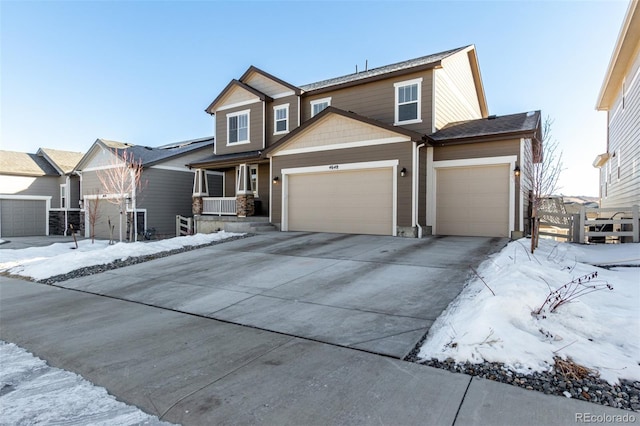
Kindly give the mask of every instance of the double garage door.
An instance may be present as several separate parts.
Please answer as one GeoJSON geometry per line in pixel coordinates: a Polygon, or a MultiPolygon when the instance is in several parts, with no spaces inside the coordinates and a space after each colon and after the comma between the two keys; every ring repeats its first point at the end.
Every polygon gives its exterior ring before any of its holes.
{"type": "Polygon", "coordinates": [[[42,236],[46,235],[46,228],[47,216],[46,201],[42,200],[14,199],[0,199],[0,215],[1,225],[0,234],[3,238],[8,237],[33,236],[42,236]]]}
{"type": "Polygon", "coordinates": [[[308,231],[384,235],[393,235],[393,195],[393,167],[372,169],[296,174],[288,175],[288,201],[287,205],[288,227],[289,231],[308,231]]]}
{"type": "Polygon", "coordinates": [[[510,167],[506,164],[482,166],[441,168],[437,169],[436,212],[436,234],[441,235],[509,237],[509,201],[510,167]]]}

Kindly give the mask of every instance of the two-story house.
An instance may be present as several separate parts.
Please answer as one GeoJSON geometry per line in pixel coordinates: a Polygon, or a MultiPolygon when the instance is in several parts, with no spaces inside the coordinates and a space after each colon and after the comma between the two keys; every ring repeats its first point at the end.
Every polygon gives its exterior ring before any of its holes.
{"type": "Polygon", "coordinates": [[[640,9],[637,0],[632,0],[629,6],[597,101],[597,110],[607,111],[607,139],[606,152],[597,156],[592,165],[600,169],[600,206],[604,208],[615,207],[621,208],[640,203],[640,9]]]}
{"type": "Polygon", "coordinates": [[[295,86],[252,66],[239,79],[231,81],[205,111],[215,117],[215,154],[192,163],[197,179],[206,169],[225,173],[224,198],[200,197],[196,183],[194,194],[194,214],[262,215],[282,231],[312,231],[410,236],[433,234],[446,235],[512,236],[524,233],[528,206],[525,177],[519,175],[525,161],[532,161],[531,145],[540,142],[540,112],[533,112],[499,117],[489,116],[475,48],[468,46],[310,84],[295,86]]]}

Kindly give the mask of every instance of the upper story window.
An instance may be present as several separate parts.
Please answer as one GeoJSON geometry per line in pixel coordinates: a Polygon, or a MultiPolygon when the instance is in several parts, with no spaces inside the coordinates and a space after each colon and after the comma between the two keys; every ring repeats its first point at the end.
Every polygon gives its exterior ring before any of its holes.
{"type": "Polygon", "coordinates": [[[227,145],[239,143],[249,143],[249,123],[250,111],[247,110],[227,114],[227,145]]]}
{"type": "Polygon", "coordinates": [[[329,97],[330,98],[326,98],[315,100],[310,102],[311,108],[311,117],[312,117],[316,115],[331,105],[331,98],[329,97]]]}
{"type": "Polygon", "coordinates": [[[289,104],[274,106],[274,135],[286,133],[290,130],[289,129],[288,120],[289,116],[289,104]]]}
{"type": "Polygon", "coordinates": [[[395,124],[409,124],[422,122],[421,117],[421,94],[422,78],[401,82],[399,82],[394,84],[395,92],[395,124]]]}

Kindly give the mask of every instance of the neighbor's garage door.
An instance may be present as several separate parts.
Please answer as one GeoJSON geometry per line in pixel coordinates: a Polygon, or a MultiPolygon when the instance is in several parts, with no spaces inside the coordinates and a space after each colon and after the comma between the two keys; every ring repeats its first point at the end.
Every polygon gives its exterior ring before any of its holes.
{"type": "Polygon", "coordinates": [[[339,171],[324,173],[296,174],[288,177],[288,229],[292,231],[307,231],[387,235],[392,235],[393,227],[393,179],[392,168],[339,171]]]}
{"type": "Polygon", "coordinates": [[[0,233],[2,237],[37,236],[42,236],[46,235],[46,222],[47,220],[46,201],[42,200],[29,200],[1,199],[0,204],[1,226],[2,228],[0,233]]]}
{"type": "Polygon", "coordinates": [[[509,237],[509,189],[510,169],[508,165],[491,165],[489,166],[444,168],[437,169],[436,218],[436,234],[443,235],[488,236],[509,237]]]}

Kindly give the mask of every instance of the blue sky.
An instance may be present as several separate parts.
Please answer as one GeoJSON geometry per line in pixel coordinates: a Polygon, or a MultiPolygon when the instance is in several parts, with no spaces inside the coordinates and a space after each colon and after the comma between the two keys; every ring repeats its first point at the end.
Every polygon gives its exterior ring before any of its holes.
{"type": "Polygon", "coordinates": [[[558,191],[567,195],[598,195],[597,170],[590,165],[597,154],[606,151],[606,113],[595,111],[596,100],[629,2],[625,0],[596,1],[408,2],[324,2],[290,1],[234,2],[200,1],[196,2],[146,1],[103,2],[0,1],[0,105],[1,149],[32,152],[43,147],[85,152],[98,137],[151,146],[212,135],[213,119],[203,111],[232,78],[238,78],[252,64],[297,86],[353,72],[367,63],[371,68],[475,43],[490,112],[499,115],[539,109],[554,120],[553,137],[560,142],[565,166],[558,191]]]}

